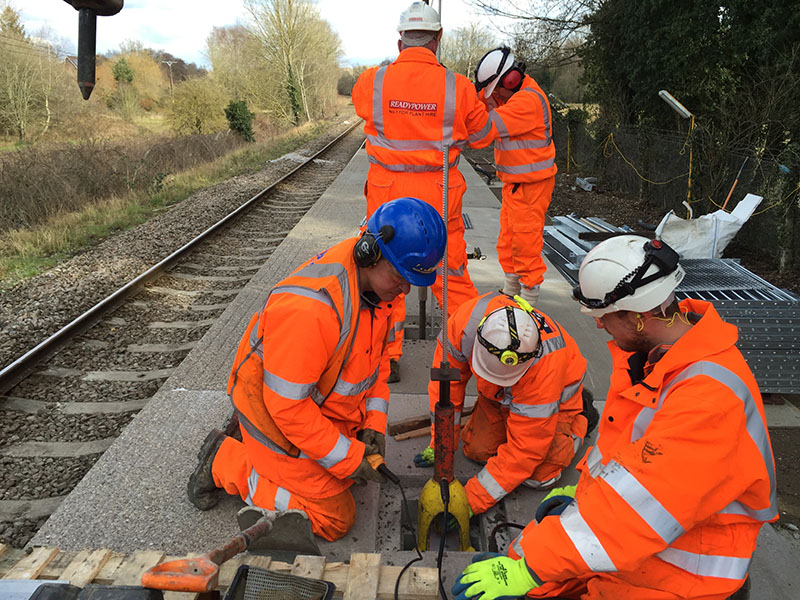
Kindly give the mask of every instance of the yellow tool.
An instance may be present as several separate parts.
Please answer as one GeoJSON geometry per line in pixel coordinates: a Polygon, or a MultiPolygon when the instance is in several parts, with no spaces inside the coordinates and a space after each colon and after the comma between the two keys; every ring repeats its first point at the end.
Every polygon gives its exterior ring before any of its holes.
{"type": "MultiPolygon", "coordinates": [[[[418,522],[418,548],[422,551],[428,550],[429,540],[429,531],[434,520],[444,512],[444,502],[442,496],[443,489],[439,482],[430,479],[422,489],[419,499],[418,522]]],[[[448,513],[454,516],[459,526],[459,551],[476,551],[470,546],[469,533],[469,518],[470,508],[464,487],[455,477],[446,489],[449,496],[448,513]]]]}

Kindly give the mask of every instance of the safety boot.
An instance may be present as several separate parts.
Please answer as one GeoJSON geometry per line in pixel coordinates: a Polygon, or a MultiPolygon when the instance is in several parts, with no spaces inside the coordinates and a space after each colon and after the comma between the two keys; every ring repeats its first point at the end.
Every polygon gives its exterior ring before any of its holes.
{"type": "Polygon", "coordinates": [[[513,273],[504,273],[505,281],[502,293],[511,296],[517,295],[521,292],[520,276],[513,273]]]}
{"type": "Polygon", "coordinates": [[[387,382],[392,383],[400,381],[399,366],[398,360],[394,359],[390,359],[390,373],[387,382]]]}
{"type": "Polygon", "coordinates": [[[193,505],[201,510],[208,510],[212,508],[219,502],[221,490],[215,484],[212,473],[212,465],[217,452],[222,443],[227,436],[218,429],[213,429],[206,437],[198,453],[198,464],[188,481],[187,490],[188,496],[193,505]]]}
{"type": "Polygon", "coordinates": [[[538,300],[539,296],[540,286],[536,285],[531,287],[526,286],[523,284],[520,291],[519,295],[532,306],[534,306],[538,300]]]}

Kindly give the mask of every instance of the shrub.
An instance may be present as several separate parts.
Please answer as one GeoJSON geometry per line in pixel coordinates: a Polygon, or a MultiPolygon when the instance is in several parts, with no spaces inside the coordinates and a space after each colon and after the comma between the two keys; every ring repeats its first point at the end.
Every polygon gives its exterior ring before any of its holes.
{"type": "Polygon", "coordinates": [[[255,141],[252,125],[254,113],[250,112],[244,100],[234,101],[232,99],[225,109],[225,115],[229,124],[230,130],[240,135],[246,141],[251,142],[255,141]]]}

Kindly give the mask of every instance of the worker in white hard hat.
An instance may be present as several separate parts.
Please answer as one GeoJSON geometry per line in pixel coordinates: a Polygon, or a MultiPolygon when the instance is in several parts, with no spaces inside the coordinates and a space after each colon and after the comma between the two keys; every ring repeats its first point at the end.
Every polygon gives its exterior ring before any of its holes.
{"type": "Polygon", "coordinates": [[[612,375],[595,445],[578,465],[581,474],[577,486],[561,492],[555,503],[541,505],[536,517],[511,544],[507,556],[482,555],[464,571],[453,589],[456,600],[479,597],[484,600],[513,596],[578,598],[727,599],[744,586],[761,525],[778,519],[774,462],[760,393],[754,376],[737,347],[737,327],[722,320],[711,303],[692,299],[676,300],[675,292],[685,275],[677,253],[663,242],[624,234],[599,243],[583,259],[573,296],[611,337],[612,375]],[[501,570],[507,575],[502,581],[494,575],[501,570]]]}
{"type": "Polygon", "coordinates": [[[551,201],[557,169],[555,162],[555,146],[552,139],[552,123],[550,106],[546,95],[534,79],[525,73],[526,65],[516,60],[509,47],[501,47],[487,52],[480,60],[475,71],[475,84],[480,96],[490,109],[490,117],[498,132],[494,147],[497,176],[503,183],[500,219],[500,232],[497,245],[498,258],[505,275],[504,294],[519,294],[533,305],[537,302],[546,267],[542,255],[545,214],[551,201]]]}
{"type": "MultiPolygon", "coordinates": [[[[358,79],[352,91],[352,98],[357,114],[365,120],[366,148],[370,165],[365,188],[368,215],[391,198],[408,195],[423,199],[441,212],[443,203],[443,145],[449,145],[448,198],[448,310],[452,313],[462,302],[479,295],[467,271],[467,256],[462,215],[462,199],[467,185],[457,166],[464,146],[479,148],[489,146],[495,134],[486,110],[468,79],[447,69],[437,61],[436,52],[443,33],[438,13],[424,2],[414,2],[400,15],[398,44],[399,56],[391,64],[366,70],[358,79]]],[[[399,358],[402,353],[404,302],[395,302],[395,330],[388,347],[391,368],[390,383],[399,379],[399,358]]],[[[442,299],[441,276],[432,288],[441,305],[442,299]]]]}
{"type": "MultiPolygon", "coordinates": [[[[467,383],[475,375],[478,395],[474,408],[460,435],[465,456],[486,466],[465,485],[470,509],[476,514],[484,512],[520,485],[538,489],[550,488],[560,479],[563,469],[569,465],[588,432],[596,426],[599,415],[591,403],[591,395],[583,387],[587,364],[574,340],[561,325],[520,298],[514,298],[498,293],[488,293],[462,304],[448,322],[449,364],[460,371],[460,380],[451,384],[451,400],[455,407],[455,427],[460,422],[467,383]]],[[[429,445],[413,460],[418,467],[433,466],[434,450],[429,445]]],[[[431,382],[428,391],[432,415],[439,396],[439,382],[431,382]]],[[[442,342],[439,338],[433,362],[434,368],[442,362],[442,342]]]]}

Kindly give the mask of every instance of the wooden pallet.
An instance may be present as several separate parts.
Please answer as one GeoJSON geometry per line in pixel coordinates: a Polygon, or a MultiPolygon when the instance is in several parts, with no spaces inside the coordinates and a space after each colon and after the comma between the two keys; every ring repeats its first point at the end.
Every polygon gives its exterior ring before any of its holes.
{"type": "MultiPolygon", "coordinates": [[[[141,551],[127,555],[103,549],[64,552],[52,547],[36,547],[30,553],[0,545],[0,579],[65,580],[80,588],[90,583],[105,585],[140,585],[142,574],[157,563],[186,557],[168,556],[159,551],[141,551]]],[[[297,556],[293,564],[272,560],[268,557],[244,553],[237,556],[223,564],[220,569],[218,590],[224,595],[240,565],[244,564],[309,578],[327,580],[336,586],[336,597],[346,600],[393,599],[395,582],[403,567],[382,565],[380,554],[353,553],[348,564],[341,562],[327,562],[324,556],[297,556]]],[[[438,573],[435,568],[411,566],[404,574],[398,590],[399,598],[410,600],[437,600],[438,573]]],[[[178,592],[165,592],[165,600],[193,600],[198,594],[178,592]]]]}

